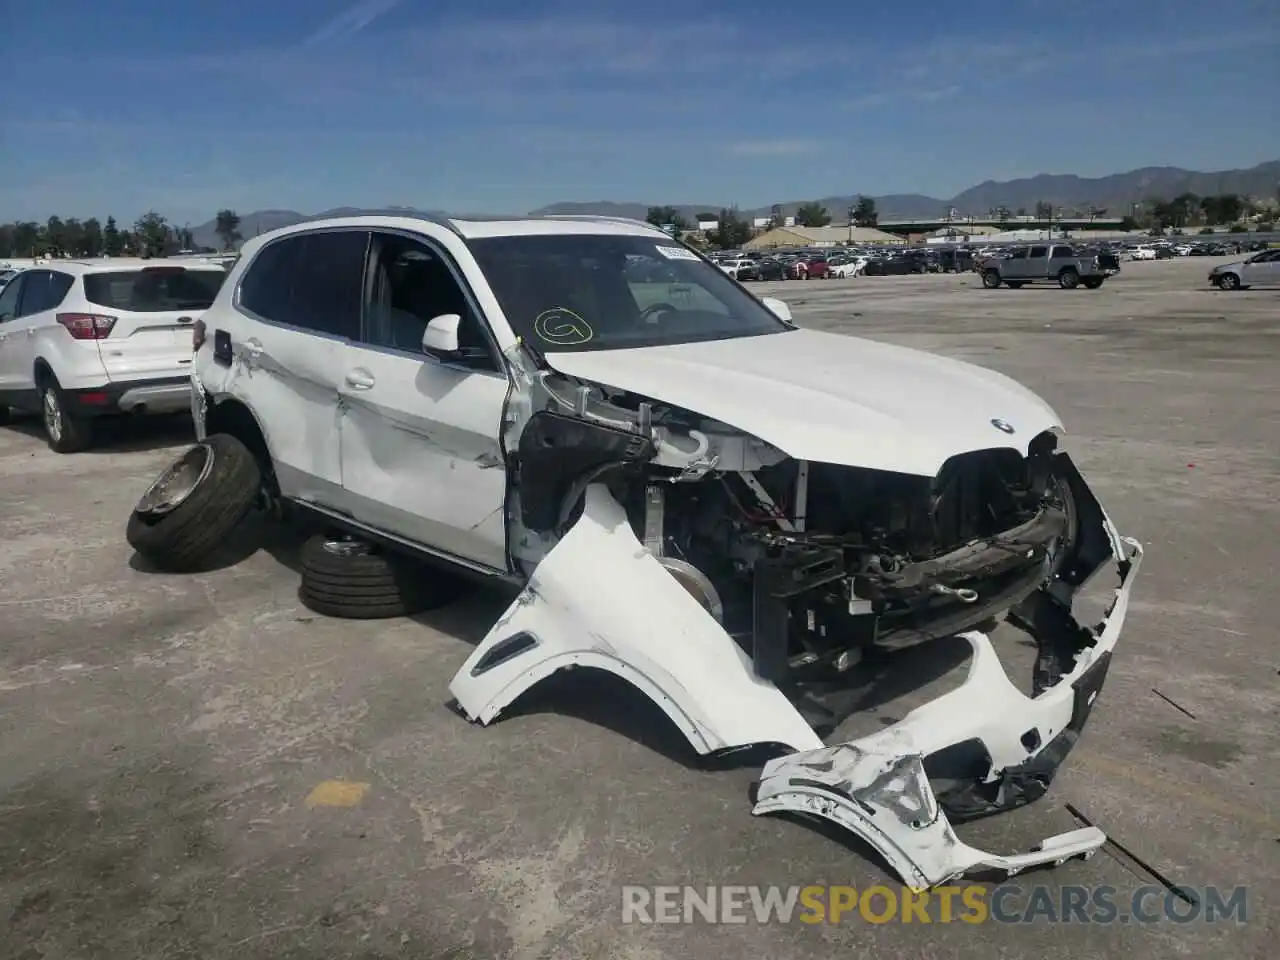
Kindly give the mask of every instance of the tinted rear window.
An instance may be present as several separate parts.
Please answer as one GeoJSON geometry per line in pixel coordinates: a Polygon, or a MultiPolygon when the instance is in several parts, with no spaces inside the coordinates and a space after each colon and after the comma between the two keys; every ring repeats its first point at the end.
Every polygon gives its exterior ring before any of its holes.
{"type": "Polygon", "coordinates": [[[211,305],[227,275],[224,269],[149,268],[135,271],[122,271],[88,274],[84,276],[85,297],[89,302],[112,309],[134,312],[157,312],[206,309],[211,305]]]}

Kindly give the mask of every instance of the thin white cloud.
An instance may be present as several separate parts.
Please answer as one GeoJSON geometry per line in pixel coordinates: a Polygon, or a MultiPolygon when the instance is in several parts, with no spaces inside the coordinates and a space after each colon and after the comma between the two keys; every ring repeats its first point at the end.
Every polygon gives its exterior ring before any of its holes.
{"type": "Polygon", "coordinates": [[[913,99],[923,102],[938,102],[950,99],[959,94],[961,89],[959,85],[950,85],[944,87],[929,89],[915,91],[912,95],[913,99]]]}
{"type": "Polygon", "coordinates": [[[346,39],[362,31],[377,19],[398,5],[401,0],[361,0],[345,9],[319,27],[302,41],[302,47],[313,47],[346,39]]]}
{"type": "Polygon", "coordinates": [[[951,99],[958,95],[962,88],[958,85],[949,85],[943,87],[918,89],[902,88],[871,91],[851,98],[841,104],[844,108],[852,110],[862,110],[894,104],[901,104],[913,102],[926,103],[937,103],[951,99]]]}
{"type": "Polygon", "coordinates": [[[779,157],[805,155],[815,153],[822,147],[818,141],[794,139],[768,139],[766,140],[752,140],[740,141],[729,145],[727,149],[731,155],[746,157],[779,157]]]}

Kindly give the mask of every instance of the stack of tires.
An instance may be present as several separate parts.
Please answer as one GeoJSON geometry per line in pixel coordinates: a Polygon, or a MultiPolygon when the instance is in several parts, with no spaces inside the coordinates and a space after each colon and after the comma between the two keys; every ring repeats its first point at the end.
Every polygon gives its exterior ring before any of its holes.
{"type": "MultiPolygon", "coordinates": [[[[137,503],[125,528],[127,540],[137,553],[157,569],[172,572],[197,572],[215,567],[232,534],[263,499],[264,471],[253,452],[233,435],[214,434],[190,448],[165,469],[137,503]]],[[[443,605],[458,597],[462,584],[455,576],[341,533],[330,532],[314,535],[303,544],[299,556],[301,571],[300,601],[310,610],[327,616],[357,619],[387,618],[412,614],[443,605]]]]}

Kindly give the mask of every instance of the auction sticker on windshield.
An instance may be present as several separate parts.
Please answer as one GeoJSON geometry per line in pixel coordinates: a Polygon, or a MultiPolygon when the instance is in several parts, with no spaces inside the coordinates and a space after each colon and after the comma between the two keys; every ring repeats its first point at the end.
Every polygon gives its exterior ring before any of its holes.
{"type": "Polygon", "coordinates": [[[698,260],[697,255],[691,251],[683,247],[658,245],[656,249],[658,253],[670,260],[687,260],[694,261],[698,260]]]}

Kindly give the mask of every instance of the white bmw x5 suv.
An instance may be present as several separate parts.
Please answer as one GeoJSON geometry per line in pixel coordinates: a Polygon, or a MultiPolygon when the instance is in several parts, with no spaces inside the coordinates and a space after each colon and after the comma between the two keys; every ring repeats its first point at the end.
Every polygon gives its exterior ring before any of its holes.
{"type": "Polygon", "coordinates": [[[1106,838],[1094,827],[1047,839],[1038,851],[1009,857],[966,846],[950,822],[1018,807],[1039,798],[1078,737],[1109,668],[1143,551],[1119,535],[1059,442],[1057,416],[1042,399],[997,372],[907,348],[796,327],[782,302],[759,299],[701,255],[646,224],[609,218],[445,219],[383,214],[304,222],[251,240],[195,332],[192,396],[199,440],[146,491],[129,519],[127,537],[140,554],[175,567],[198,566],[252,506],[280,500],[323,527],[302,549],[300,600],[316,612],[349,617],[389,616],[448,599],[447,577],[423,558],[523,588],[452,680],[450,691],[466,718],[489,724],[525,691],[560,669],[592,668],[633,683],[703,755],[769,743],[786,753],[764,768],[753,812],[787,811],[827,817],[868,840],[912,887],[927,887],[981,866],[1013,872],[1094,852],[1106,838]],[[965,683],[873,735],[842,744],[832,733],[862,696],[848,696],[849,671],[861,655],[962,635],[973,651],[965,683]],[[1010,681],[982,625],[1010,613],[1040,650],[1030,697],[1010,681]],[[1100,622],[1072,617],[1073,595],[1099,572],[1110,572],[1111,604],[1100,622]]]}
{"type": "Polygon", "coordinates": [[[0,290],[0,425],[9,418],[11,407],[41,416],[50,448],[59,453],[77,452],[91,445],[93,420],[106,416],[180,412],[188,409],[193,326],[215,297],[227,274],[217,263],[155,259],[104,259],[100,260],[49,260],[18,273],[0,290]]]}

